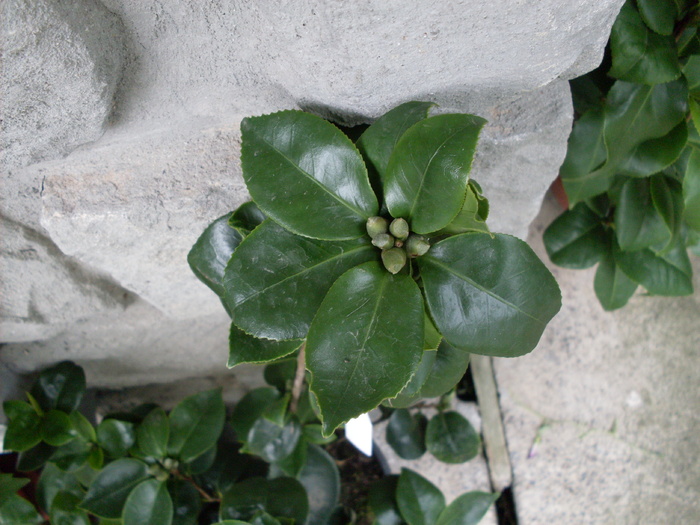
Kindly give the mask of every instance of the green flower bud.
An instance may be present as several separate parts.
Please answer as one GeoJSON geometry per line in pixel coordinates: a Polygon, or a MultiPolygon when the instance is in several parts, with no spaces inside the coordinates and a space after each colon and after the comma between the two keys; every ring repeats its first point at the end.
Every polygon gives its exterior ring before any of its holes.
{"type": "Polygon", "coordinates": [[[368,233],[371,238],[375,238],[378,234],[386,234],[388,230],[388,222],[385,218],[378,216],[373,216],[368,219],[366,224],[366,228],[368,233]]]}
{"type": "Polygon", "coordinates": [[[403,249],[394,247],[387,250],[382,251],[381,255],[384,266],[390,273],[395,274],[397,273],[405,266],[407,258],[406,253],[403,249]]]}
{"type": "Polygon", "coordinates": [[[408,236],[410,232],[408,224],[403,218],[398,218],[393,220],[389,227],[389,231],[399,240],[401,241],[405,240],[408,236]]]}
{"type": "Polygon", "coordinates": [[[415,234],[411,234],[406,242],[406,251],[410,257],[415,257],[423,255],[430,249],[430,245],[424,237],[420,235],[415,234]]]}
{"type": "Polygon", "coordinates": [[[163,466],[165,469],[170,471],[177,468],[179,465],[178,461],[172,458],[165,458],[163,461],[163,466]]]}
{"type": "Polygon", "coordinates": [[[393,247],[395,239],[391,235],[384,233],[380,233],[373,238],[371,242],[375,246],[383,250],[388,249],[393,247]]]}

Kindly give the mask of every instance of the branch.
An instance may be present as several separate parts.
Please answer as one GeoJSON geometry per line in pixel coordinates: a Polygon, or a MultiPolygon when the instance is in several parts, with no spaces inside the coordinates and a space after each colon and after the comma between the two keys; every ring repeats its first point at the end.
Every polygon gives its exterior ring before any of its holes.
{"type": "Polygon", "coordinates": [[[292,389],[292,398],[290,404],[290,412],[296,413],[298,407],[299,399],[302,393],[305,377],[305,351],[306,341],[304,341],[300,348],[295,376],[292,389]]]}

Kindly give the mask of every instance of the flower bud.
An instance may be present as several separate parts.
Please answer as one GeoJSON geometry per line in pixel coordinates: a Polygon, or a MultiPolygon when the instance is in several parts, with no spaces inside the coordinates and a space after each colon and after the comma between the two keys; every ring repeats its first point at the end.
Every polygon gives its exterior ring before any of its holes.
{"type": "Polygon", "coordinates": [[[378,216],[373,216],[368,219],[366,223],[366,228],[368,233],[371,238],[375,238],[378,234],[386,234],[388,230],[388,222],[385,218],[378,216]]]}
{"type": "Polygon", "coordinates": [[[384,266],[390,273],[395,274],[397,273],[405,266],[407,258],[406,253],[403,249],[394,247],[387,250],[382,251],[381,255],[384,266]]]}
{"type": "Polygon", "coordinates": [[[410,257],[415,257],[423,255],[430,249],[430,245],[424,237],[420,235],[415,234],[411,234],[406,242],[406,251],[410,257]]]}
{"type": "Polygon", "coordinates": [[[389,230],[394,237],[401,241],[405,240],[409,234],[409,228],[408,223],[403,218],[398,218],[393,220],[389,227],[389,230]]]}
{"type": "Polygon", "coordinates": [[[372,238],[371,242],[375,246],[383,250],[388,249],[393,247],[395,239],[390,235],[385,233],[381,233],[372,238]]]}
{"type": "Polygon", "coordinates": [[[165,458],[162,463],[164,468],[167,470],[171,470],[176,469],[179,465],[178,461],[172,458],[165,458]]]}

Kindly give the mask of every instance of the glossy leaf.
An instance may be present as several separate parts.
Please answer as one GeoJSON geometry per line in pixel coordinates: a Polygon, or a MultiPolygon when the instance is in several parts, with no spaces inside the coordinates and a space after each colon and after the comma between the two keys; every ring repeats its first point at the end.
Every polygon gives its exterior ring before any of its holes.
{"type": "Polygon", "coordinates": [[[396,494],[397,504],[402,516],[409,525],[432,525],[437,522],[438,517],[445,507],[445,497],[438,488],[422,476],[408,469],[403,468],[399,477],[396,494]]]}
{"type": "Polygon", "coordinates": [[[390,157],[398,141],[412,125],[426,118],[430,109],[435,104],[428,102],[411,101],[400,105],[381,116],[368,128],[364,132],[357,142],[357,146],[359,150],[381,177],[385,176],[390,157]]]}
{"type": "Polygon", "coordinates": [[[147,463],[131,458],[121,458],[107,465],[98,475],[90,486],[87,495],[80,505],[84,509],[100,517],[111,519],[116,519],[121,517],[124,506],[130,493],[142,482],[149,478],[147,463]]]}
{"type": "Polygon", "coordinates": [[[407,409],[400,409],[394,411],[389,419],[386,430],[386,438],[387,442],[398,455],[404,459],[416,459],[422,456],[426,452],[425,435],[427,420],[423,414],[418,413],[413,416],[407,409]]]}
{"type": "Polygon", "coordinates": [[[55,452],[56,448],[42,442],[35,446],[19,454],[17,461],[17,472],[29,472],[42,467],[55,452]]]}
{"type": "Polygon", "coordinates": [[[92,445],[79,439],[75,439],[56,449],[51,457],[51,461],[57,465],[61,469],[68,472],[75,472],[86,464],[91,450],[92,445]]]}
{"type": "Polygon", "coordinates": [[[279,340],[302,338],[306,336],[311,322],[326,293],[336,279],[347,270],[366,261],[378,258],[377,250],[366,239],[338,242],[324,242],[297,236],[286,231],[269,219],[261,225],[243,241],[230,260],[225,276],[226,300],[236,326],[257,337],[279,340]]]}
{"type": "MultiPolygon", "coordinates": [[[[622,8],[613,26],[610,38],[610,42],[613,65],[608,75],[627,81],[643,84],[656,84],[669,82],[678,78],[680,74],[680,69],[675,42],[669,32],[664,35],[658,34],[648,28],[635,8],[631,0],[628,0],[622,8]]],[[[666,0],[652,0],[657,3],[666,0]]]]}
{"type": "Polygon", "coordinates": [[[633,251],[649,247],[670,238],[669,234],[661,217],[656,210],[652,202],[649,179],[629,179],[623,185],[614,219],[616,236],[621,249],[628,251],[633,251]]]}
{"type": "Polygon", "coordinates": [[[152,479],[140,482],[129,495],[125,503],[123,513],[123,519],[124,523],[130,523],[142,525],[169,525],[172,523],[173,511],[172,501],[167,489],[166,483],[152,479]]]}
{"type": "Polygon", "coordinates": [[[258,388],[248,393],[238,402],[233,411],[231,418],[231,424],[237,435],[239,441],[245,441],[251,428],[255,422],[265,411],[270,405],[280,398],[279,392],[273,388],[258,388]]]}
{"type": "Polygon", "coordinates": [[[454,411],[446,411],[438,414],[429,420],[426,431],[426,445],[428,450],[439,460],[446,463],[463,463],[477,456],[481,447],[481,440],[473,427],[465,417],[454,411]]]}
{"type": "Polygon", "coordinates": [[[687,166],[682,189],[684,204],[684,218],[687,224],[696,231],[700,231],[700,150],[694,147],[687,166]]]}
{"type": "Polygon", "coordinates": [[[442,335],[438,331],[428,313],[426,309],[424,317],[424,345],[423,347],[424,351],[437,350],[438,346],[439,346],[442,339],[442,335]]]}
{"type": "Polygon", "coordinates": [[[417,402],[420,398],[419,392],[430,372],[435,361],[437,351],[433,350],[423,352],[420,363],[410,380],[396,397],[389,399],[384,402],[386,406],[397,408],[406,408],[417,402]]]}
{"type": "Polygon", "coordinates": [[[82,498],[71,493],[62,491],[57,493],[50,509],[50,523],[58,525],[90,525],[91,523],[87,512],[77,507],[82,498]]]}
{"type": "Polygon", "coordinates": [[[180,402],[170,413],[170,429],[168,445],[168,454],[186,462],[195,458],[216,444],[223,427],[225,416],[225,409],[220,389],[214,389],[189,396],[180,402]]]}
{"type": "Polygon", "coordinates": [[[603,164],[607,157],[604,136],[604,127],[605,121],[603,109],[595,109],[585,113],[574,123],[573,128],[568,140],[566,156],[560,170],[560,175],[569,199],[579,200],[578,193],[588,196],[599,194],[607,189],[608,179],[603,177],[598,178],[590,177],[590,173],[595,173],[603,164]]]}
{"type": "Polygon", "coordinates": [[[166,456],[170,430],[170,425],[168,417],[162,408],[156,408],[151,411],[136,429],[136,436],[139,449],[148,456],[156,458],[161,458],[166,456]]]}
{"type": "Polygon", "coordinates": [[[300,482],[292,478],[278,478],[271,480],[257,477],[248,479],[234,485],[223,494],[220,511],[221,520],[232,519],[246,520],[250,518],[259,510],[263,510],[273,516],[295,519],[295,523],[304,524],[309,512],[309,504],[305,488],[300,482]]]}
{"type": "Polygon", "coordinates": [[[296,111],[282,111],[274,114],[243,119],[241,124],[242,138],[241,160],[244,178],[251,196],[261,210],[289,231],[312,238],[331,240],[353,239],[363,235],[366,219],[378,213],[377,200],[370,186],[366,168],[360,154],[350,140],[335,126],[314,115],[296,111]]]}
{"type": "Polygon", "coordinates": [[[271,478],[282,476],[297,477],[307,461],[307,449],[308,443],[303,439],[297,439],[296,446],[292,452],[283,459],[270,465],[270,471],[268,475],[271,478]]]}
{"type": "Polygon", "coordinates": [[[445,341],[442,341],[437,351],[436,357],[431,370],[423,385],[419,394],[422,397],[438,397],[443,395],[452,389],[460,380],[466,372],[470,361],[470,355],[467,351],[460,349],[454,347],[445,341]]]}
{"type": "Polygon", "coordinates": [[[438,518],[436,525],[477,525],[485,515],[489,508],[498,498],[501,494],[496,494],[480,492],[474,492],[465,493],[461,495],[445,508],[438,518]]]}
{"type": "Polygon", "coordinates": [[[209,225],[195,243],[188,254],[187,259],[189,266],[197,277],[220,297],[224,297],[225,291],[223,284],[225,268],[232,254],[244,236],[228,224],[233,213],[229,213],[217,219],[209,225]]]}
{"type": "Polygon", "coordinates": [[[70,413],[79,407],[86,386],[84,370],[70,361],[64,361],[42,371],[31,391],[32,396],[36,399],[44,411],[55,409],[70,413]]]}
{"type": "Polygon", "coordinates": [[[292,353],[300,347],[303,341],[298,339],[279,341],[257,338],[245,332],[232,323],[230,328],[229,339],[229,356],[227,366],[230,368],[242,363],[251,363],[256,364],[267,363],[288,355],[292,353]]]}
{"type": "Polygon", "coordinates": [[[194,459],[190,460],[183,465],[181,469],[191,475],[199,475],[209,470],[215,461],[217,450],[217,446],[212,446],[194,459]]]}
{"type": "Polygon", "coordinates": [[[456,217],[444,228],[437,232],[437,235],[463,233],[473,231],[488,232],[489,230],[484,218],[480,214],[480,199],[471,187],[468,184],[464,202],[456,217]]]}
{"type": "Polygon", "coordinates": [[[688,85],[688,89],[691,95],[696,95],[700,94],[700,54],[696,54],[689,57],[683,69],[683,73],[686,78],[688,85]]]}
{"type": "Polygon", "coordinates": [[[40,431],[42,439],[50,445],[55,446],[61,446],[75,438],[74,432],[70,417],[64,412],[57,410],[51,410],[43,416],[40,426],[40,431]]]}
{"type": "Polygon", "coordinates": [[[464,202],[469,174],[479,134],[486,121],[474,115],[456,114],[446,114],[431,117],[420,121],[406,131],[396,145],[389,161],[383,183],[386,203],[392,217],[401,217],[409,221],[412,231],[421,234],[428,234],[444,228],[457,216],[464,202]]]}
{"type": "Polygon", "coordinates": [[[128,422],[115,419],[104,419],[98,426],[96,431],[98,444],[104,449],[107,454],[113,458],[117,458],[125,456],[127,452],[136,442],[136,433],[133,424],[128,422]]]}
{"type": "Polygon", "coordinates": [[[0,523],[11,525],[26,525],[41,524],[44,520],[31,503],[18,495],[13,494],[7,498],[4,502],[0,503],[0,523]]]}
{"type": "Polygon", "coordinates": [[[94,428],[87,418],[77,411],[72,411],[69,415],[74,434],[81,439],[85,441],[92,442],[96,441],[96,433],[94,428]]]}
{"type": "Polygon", "coordinates": [[[290,357],[276,361],[265,366],[263,374],[266,383],[277,388],[281,392],[290,391],[296,371],[297,365],[297,360],[294,355],[290,357]]]}
{"type": "Polygon", "coordinates": [[[244,237],[246,236],[258,226],[267,218],[265,215],[252,200],[241,205],[231,216],[229,220],[229,225],[240,233],[244,237]]]}
{"type": "Polygon", "coordinates": [[[682,221],[683,203],[682,188],[680,183],[673,179],[660,174],[650,177],[650,191],[652,200],[654,207],[663,221],[671,239],[664,250],[679,238],[682,221]]]}
{"type": "Polygon", "coordinates": [[[368,503],[374,516],[374,524],[379,525],[402,525],[404,522],[400,514],[396,501],[396,492],[399,476],[391,475],[380,479],[373,483],[369,490],[368,503]]]}
{"type": "Polygon", "coordinates": [[[605,311],[611,311],[625,306],[634,293],[637,288],[637,283],[631,280],[617,265],[613,256],[612,251],[602,259],[597,268],[594,280],[594,290],[598,299],[605,311]]]}
{"type": "Polygon", "coordinates": [[[685,247],[682,243],[678,243],[673,249],[663,255],[658,255],[650,249],[646,249],[632,252],[620,251],[615,251],[615,260],[617,264],[628,277],[642,286],[652,295],[673,296],[689,295],[693,293],[692,268],[685,247]]]}
{"type": "Polygon", "coordinates": [[[271,421],[263,416],[255,421],[247,435],[246,440],[246,444],[242,451],[257,455],[269,463],[280,461],[290,455],[295,449],[301,435],[301,426],[296,418],[292,418],[283,425],[279,425],[271,421]]]}
{"type": "Polygon", "coordinates": [[[9,424],[4,437],[4,441],[3,445],[5,449],[20,452],[26,451],[37,445],[41,440],[41,435],[40,431],[41,419],[40,417],[29,404],[19,401],[12,400],[3,402],[3,408],[9,420],[9,424]]]}
{"type": "Polygon", "coordinates": [[[686,145],[688,138],[688,128],[685,120],[681,122],[663,137],[643,142],[632,151],[629,158],[621,164],[618,174],[636,177],[645,177],[659,172],[671,165],[677,160],[686,145]]]}
{"type": "Polygon", "coordinates": [[[501,234],[466,233],[445,239],[434,245],[428,253],[418,259],[430,311],[437,327],[450,344],[477,354],[513,357],[528,353],[535,347],[546,325],[561,307],[561,294],[553,277],[527,244],[517,238],[501,234]]]}
{"type": "Polygon", "coordinates": [[[411,378],[421,359],[424,336],[423,300],[415,281],[406,275],[393,275],[384,270],[378,263],[370,262],[351,269],[340,277],[329,290],[310,328],[306,348],[306,365],[311,374],[310,388],[316,396],[323,416],[324,433],[328,435],[341,424],[374,408],[384,399],[395,396],[411,378]]]}
{"type": "Polygon", "coordinates": [[[62,471],[52,463],[48,463],[43,469],[37,485],[37,501],[42,508],[46,509],[50,509],[54,499],[59,492],[69,493],[82,499],[85,493],[75,474],[62,471]]]}
{"type": "Polygon", "coordinates": [[[647,26],[657,33],[664,35],[671,35],[674,29],[675,19],[678,14],[677,8],[675,0],[637,0],[637,5],[641,16],[647,26]]]}
{"type": "Polygon", "coordinates": [[[341,489],[340,482],[340,475],[335,461],[330,455],[317,445],[307,444],[306,463],[297,478],[304,487],[308,496],[309,506],[309,512],[306,525],[326,525],[329,519],[339,502],[341,489]]]}
{"type": "Polygon", "coordinates": [[[197,491],[191,483],[181,480],[171,480],[167,481],[167,488],[172,504],[172,525],[197,525],[199,514],[202,506],[201,497],[197,491]]]}
{"type": "Polygon", "coordinates": [[[596,264],[604,254],[606,249],[605,239],[606,235],[601,219],[585,203],[579,203],[572,209],[566,211],[554,220],[544,233],[543,238],[545,248],[552,262],[565,268],[578,269],[588,268],[596,264]]]}

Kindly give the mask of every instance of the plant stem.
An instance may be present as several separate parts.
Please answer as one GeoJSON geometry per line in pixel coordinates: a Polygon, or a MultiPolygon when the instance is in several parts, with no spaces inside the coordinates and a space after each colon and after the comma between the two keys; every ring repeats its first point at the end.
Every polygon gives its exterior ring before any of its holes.
{"type": "Polygon", "coordinates": [[[197,484],[192,478],[184,475],[177,471],[176,476],[185,481],[189,482],[197,491],[202,497],[204,501],[209,503],[212,502],[218,502],[221,501],[217,498],[213,497],[201,488],[197,484]]]}
{"type": "Polygon", "coordinates": [[[298,357],[296,372],[292,389],[292,397],[290,405],[290,413],[296,413],[300,397],[302,393],[305,377],[305,351],[306,341],[301,346],[298,357]]]}

